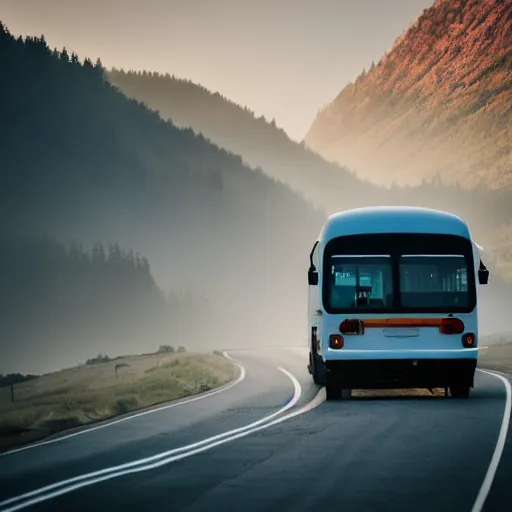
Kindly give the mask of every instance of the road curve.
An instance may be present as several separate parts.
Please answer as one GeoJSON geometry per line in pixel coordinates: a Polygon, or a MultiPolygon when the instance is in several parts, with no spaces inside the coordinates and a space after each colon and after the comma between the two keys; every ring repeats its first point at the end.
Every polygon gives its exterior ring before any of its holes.
{"type": "Polygon", "coordinates": [[[313,384],[305,368],[306,354],[302,349],[283,349],[229,352],[244,366],[245,374],[237,384],[211,396],[156,411],[78,435],[0,457],[0,510],[188,511],[193,512],[228,507],[250,511],[315,510],[374,511],[507,511],[511,509],[512,443],[511,431],[506,438],[509,416],[503,419],[511,400],[504,381],[497,376],[479,372],[470,400],[454,400],[428,395],[417,397],[354,398],[341,402],[324,402],[324,392],[313,384]]]}

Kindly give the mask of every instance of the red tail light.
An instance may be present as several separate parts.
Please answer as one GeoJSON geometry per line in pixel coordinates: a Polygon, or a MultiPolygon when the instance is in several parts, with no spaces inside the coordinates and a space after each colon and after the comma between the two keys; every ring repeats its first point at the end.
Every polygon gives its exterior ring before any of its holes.
{"type": "Polygon", "coordinates": [[[453,318],[443,318],[441,322],[440,329],[441,334],[462,334],[465,328],[464,323],[459,318],[453,318]]]}
{"type": "Polygon", "coordinates": [[[330,335],[329,342],[330,348],[336,349],[340,349],[343,348],[344,344],[344,340],[342,336],[341,335],[333,334],[334,335],[330,335]]]}
{"type": "Polygon", "coordinates": [[[355,335],[364,334],[364,324],[362,320],[354,319],[346,319],[342,321],[339,328],[341,333],[347,335],[355,335]]]}

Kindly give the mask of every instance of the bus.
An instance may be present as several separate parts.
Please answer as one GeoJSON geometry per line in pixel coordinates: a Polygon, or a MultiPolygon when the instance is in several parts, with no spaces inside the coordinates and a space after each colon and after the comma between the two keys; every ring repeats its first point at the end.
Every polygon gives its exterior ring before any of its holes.
{"type": "Polygon", "coordinates": [[[478,354],[477,287],[488,283],[489,273],[482,260],[479,247],[472,239],[466,222],[457,215],[437,210],[417,207],[367,207],[336,213],[329,217],[310,253],[308,306],[309,356],[308,370],[316,384],[325,387],[327,400],[337,400],[351,395],[352,389],[379,389],[444,388],[445,395],[459,398],[468,397],[473,386],[478,354]]]}

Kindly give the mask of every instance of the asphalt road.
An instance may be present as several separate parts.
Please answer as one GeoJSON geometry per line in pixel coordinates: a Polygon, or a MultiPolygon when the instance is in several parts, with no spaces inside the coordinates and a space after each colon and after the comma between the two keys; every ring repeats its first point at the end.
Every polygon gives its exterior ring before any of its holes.
{"type": "Polygon", "coordinates": [[[342,402],[324,402],[325,392],[313,384],[306,370],[306,353],[300,348],[256,352],[240,351],[228,353],[243,363],[244,371],[236,384],[200,399],[187,400],[95,428],[0,456],[0,510],[77,511],[209,511],[213,510],[274,511],[469,511],[512,511],[512,428],[505,437],[509,417],[502,421],[510,403],[506,385],[499,377],[480,372],[469,400],[454,400],[428,394],[418,397],[353,398],[342,402]]]}

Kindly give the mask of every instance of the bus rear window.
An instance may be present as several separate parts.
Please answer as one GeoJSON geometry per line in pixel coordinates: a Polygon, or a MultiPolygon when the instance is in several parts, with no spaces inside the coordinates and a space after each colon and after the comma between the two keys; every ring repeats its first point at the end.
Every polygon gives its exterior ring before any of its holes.
{"type": "Polygon", "coordinates": [[[392,269],[390,256],[351,256],[347,255],[339,256],[334,255],[331,259],[331,272],[328,298],[332,309],[350,310],[367,309],[386,309],[392,307],[392,269]]]}
{"type": "Polygon", "coordinates": [[[403,307],[409,308],[460,307],[467,307],[470,302],[470,295],[468,289],[467,263],[463,255],[402,255],[399,261],[400,283],[400,302],[403,307]]]}
{"type": "Polygon", "coordinates": [[[473,247],[470,240],[456,235],[410,233],[385,233],[381,234],[350,235],[333,238],[325,246],[323,256],[322,301],[328,314],[364,314],[447,313],[472,312],[477,302],[473,247]]]}

